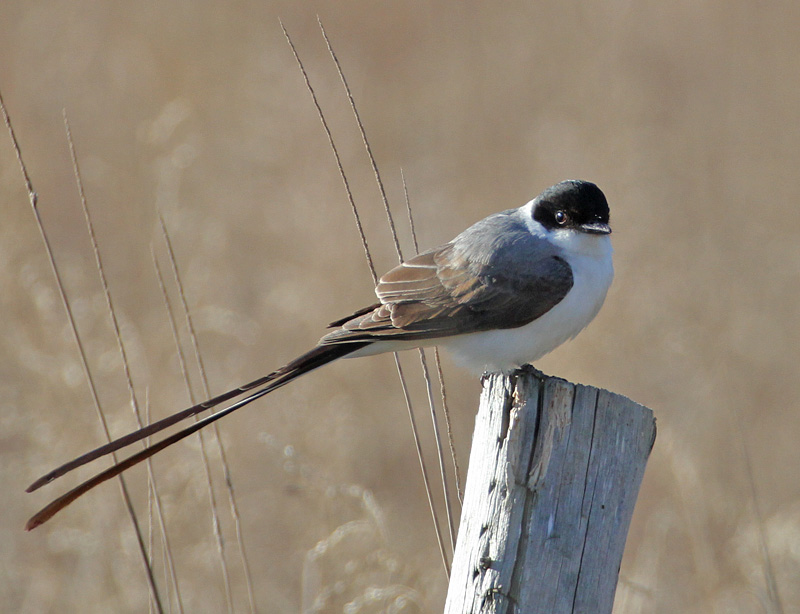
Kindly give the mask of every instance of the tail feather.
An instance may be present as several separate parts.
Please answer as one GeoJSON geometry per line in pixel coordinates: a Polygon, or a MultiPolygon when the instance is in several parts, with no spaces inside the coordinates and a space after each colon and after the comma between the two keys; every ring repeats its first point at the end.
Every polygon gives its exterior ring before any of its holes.
{"type": "Polygon", "coordinates": [[[264,385],[278,377],[278,372],[276,371],[251,382],[159,420],[88,452],[62,465],[43,476],[31,484],[25,491],[30,493],[71,471],[98,458],[109,454],[158,433],[167,428],[190,417],[217,406],[244,393],[264,385]]]}
{"type": "Polygon", "coordinates": [[[26,492],[31,492],[76,468],[145,438],[189,417],[251,391],[255,391],[233,404],[204,418],[131,456],[100,473],[55,500],[32,517],[26,525],[26,530],[31,530],[50,519],[56,513],[83,494],[96,486],[157,453],[163,449],[259,398],[289,383],[298,377],[315,369],[364,347],[369,342],[358,342],[318,346],[295,359],[277,371],[168,417],[97,448],[53,470],[29,486],[26,492]]]}

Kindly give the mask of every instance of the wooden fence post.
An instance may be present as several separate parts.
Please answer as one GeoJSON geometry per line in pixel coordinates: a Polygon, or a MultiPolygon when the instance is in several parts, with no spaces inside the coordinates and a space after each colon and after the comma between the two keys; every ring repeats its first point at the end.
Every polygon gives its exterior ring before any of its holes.
{"type": "Polygon", "coordinates": [[[529,367],[511,376],[493,375],[485,378],[473,439],[462,515],[445,610],[446,614],[480,613],[610,614],[627,533],[645,466],[656,436],[655,419],[650,410],[614,393],[549,377],[529,367]]]}

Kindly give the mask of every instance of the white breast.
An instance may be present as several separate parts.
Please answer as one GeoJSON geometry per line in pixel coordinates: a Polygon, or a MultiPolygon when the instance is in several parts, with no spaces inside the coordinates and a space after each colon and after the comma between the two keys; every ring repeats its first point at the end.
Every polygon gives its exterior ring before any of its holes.
{"type": "MultiPolygon", "coordinates": [[[[561,248],[561,256],[572,266],[573,286],[561,302],[535,321],[518,328],[502,329],[420,341],[378,341],[352,353],[348,358],[372,355],[390,351],[399,351],[417,347],[438,345],[451,353],[455,361],[473,372],[508,372],[535,361],[578,334],[596,316],[604,301],[613,278],[612,250],[609,235],[595,235],[572,231],[559,230],[547,233],[549,239],[561,248]]],[[[546,233],[536,222],[530,222],[531,233],[546,233]]]]}
{"type": "Polygon", "coordinates": [[[609,237],[571,232],[556,231],[551,238],[563,248],[565,258],[572,268],[574,281],[573,286],[562,301],[538,319],[520,328],[480,332],[440,340],[438,344],[452,353],[455,361],[474,372],[507,372],[537,360],[577,334],[596,316],[604,301],[613,278],[612,249],[609,237]]]}

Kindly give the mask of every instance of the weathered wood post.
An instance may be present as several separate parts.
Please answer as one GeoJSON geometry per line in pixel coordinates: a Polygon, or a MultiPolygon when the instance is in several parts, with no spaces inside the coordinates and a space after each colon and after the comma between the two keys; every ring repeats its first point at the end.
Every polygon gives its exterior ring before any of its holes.
{"type": "Polygon", "coordinates": [[[529,368],[510,376],[494,375],[485,378],[473,439],[462,515],[445,610],[447,614],[477,613],[610,614],[627,533],[645,466],[656,436],[655,419],[650,410],[614,393],[549,377],[529,368]]]}

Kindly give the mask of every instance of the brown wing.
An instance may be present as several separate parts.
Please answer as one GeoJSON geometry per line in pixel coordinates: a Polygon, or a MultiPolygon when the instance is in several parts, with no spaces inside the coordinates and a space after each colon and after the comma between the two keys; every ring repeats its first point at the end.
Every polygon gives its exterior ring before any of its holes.
{"type": "Polygon", "coordinates": [[[323,337],[320,343],[325,344],[388,338],[400,340],[414,340],[439,337],[497,328],[514,328],[526,324],[545,313],[562,300],[572,286],[571,269],[563,259],[551,253],[526,263],[515,262],[509,270],[508,262],[475,262],[467,258],[450,243],[419,255],[391,270],[380,279],[376,291],[381,302],[332,324],[341,328],[323,337]],[[514,275],[506,274],[510,269],[514,275]]]}

